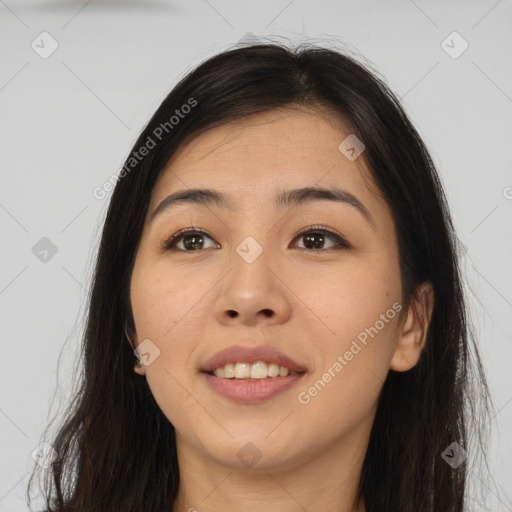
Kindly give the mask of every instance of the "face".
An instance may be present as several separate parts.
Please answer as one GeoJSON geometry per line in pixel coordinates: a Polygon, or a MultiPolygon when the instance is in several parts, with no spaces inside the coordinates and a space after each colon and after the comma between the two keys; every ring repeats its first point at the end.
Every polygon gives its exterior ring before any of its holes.
{"type": "Polygon", "coordinates": [[[379,194],[361,156],[352,162],[338,147],[351,132],[341,121],[318,112],[283,110],[259,115],[206,132],[181,148],[170,160],[154,188],[133,271],[130,292],[136,331],[134,341],[141,346],[146,378],[157,403],[176,430],[179,452],[232,467],[246,468],[248,455],[261,468],[290,467],[368,436],[382,385],[396,355],[403,317],[397,238],[389,207],[379,194]],[[159,206],[170,194],[193,189],[210,189],[225,198],[223,202],[198,196],[159,206]],[[310,187],[339,191],[338,196],[308,192],[289,195],[287,201],[276,199],[293,191],[310,187]],[[173,242],[165,242],[178,232],[173,242]]]}

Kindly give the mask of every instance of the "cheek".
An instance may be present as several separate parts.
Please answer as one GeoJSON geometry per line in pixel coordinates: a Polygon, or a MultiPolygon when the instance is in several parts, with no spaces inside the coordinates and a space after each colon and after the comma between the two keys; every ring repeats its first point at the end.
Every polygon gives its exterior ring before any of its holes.
{"type": "Polygon", "coordinates": [[[156,264],[134,269],[131,290],[132,308],[139,342],[148,337],[156,344],[160,352],[152,364],[146,367],[146,379],[156,402],[177,431],[190,430],[196,419],[201,418],[200,410],[189,413],[197,404],[193,401],[188,380],[196,368],[191,367],[191,355],[199,342],[206,313],[205,288],[198,278],[174,271],[170,273],[169,268],[163,269],[156,264]]]}
{"type": "Polygon", "coordinates": [[[304,307],[314,313],[322,323],[314,322],[321,328],[324,335],[313,339],[319,341],[324,340],[328,342],[322,349],[334,346],[341,349],[365,329],[373,326],[377,321],[379,330],[388,331],[389,320],[395,317],[396,312],[391,305],[401,300],[401,281],[398,266],[392,259],[383,258],[372,261],[354,260],[343,266],[326,273],[316,275],[305,272],[294,288],[299,296],[304,298],[304,307]],[[379,319],[388,312],[385,330],[379,319]]]}
{"type": "Polygon", "coordinates": [[[146,367],[146,378],[156,401],[172,423],[184,415],[176,410],[191,400],[186,391],[189,387],[187,380],[198,370],[192,366],[193,360],[192,355],[202,337],[204,323],[207,317],[207,303],[205,296],[205,286],[197,276],[189,276],[175,270],[171,273],[169,268],[162,269],[157,265],[147,265],[139,269],[135,268],[132,281],[131,292],[132,307],[137,335],[139,342],[148,338],[158,347],[159,354],[152,364],[146,367]]]}
{"type": "Polygon", "coordinates": [[[387,375],[396,337],[400,306],[397,302],[391,304],[387,301],[380,300],[372,303],[366,301],[366,309],[362,311],[358,310],[358,316],[344,323],[340,316],[333,326],[338,335],[336,340],[330,342],[324,338],[316,343],[317,354],[321,354],[311,376],[297,392],[298,415],[304,418],[302,433],[306,439],[314,435],[327,438],[352,431],[373,417],[377,404],[379,395],[387,375]]]}
{"type": "Polygon", "coordinates": [[[172,342],[175,333],[180,329],[183,322],[188,323],[192,317],[194,323],[200,320],[201,300],[205,293],[205,286],[196,275],[187,275],[174,268],[171,273],[169,268],[158,265],[148,265],[139,270],[135,268],[132,280],[131,291],[131,299],[134,318],[138,335],[155,339],[166,345],[172,342]]]}
{"type": "Polygon", "coordinates": [[[318,333],[310,336],[318,354],[313,374],[299,391],[297,400],[312,418],[323,417],[327,424],[350,427],[347,423],[361,421],[375,406],[388,371],[395,344],[401,306],[401,280],[398,266],[393,259],[384,256],[371,262],[357,262],[322,278],[321,287],[313,287],[311,278],[305,281],[303,290],[309,290],[307,305],[319,314],[326,326],[319,324],[318,333]]]}

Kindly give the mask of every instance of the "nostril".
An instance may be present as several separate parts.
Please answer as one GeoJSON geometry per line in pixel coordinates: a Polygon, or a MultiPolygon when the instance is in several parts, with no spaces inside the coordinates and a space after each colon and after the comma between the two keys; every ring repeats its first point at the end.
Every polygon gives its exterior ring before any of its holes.
{"type": "Polygon", "coordinates": [[[227,312],[229,313],[227,314],[231,317],[229,318],[233,318],[237,316],[237,312],[232,310],[231,310],[227,312]]]}

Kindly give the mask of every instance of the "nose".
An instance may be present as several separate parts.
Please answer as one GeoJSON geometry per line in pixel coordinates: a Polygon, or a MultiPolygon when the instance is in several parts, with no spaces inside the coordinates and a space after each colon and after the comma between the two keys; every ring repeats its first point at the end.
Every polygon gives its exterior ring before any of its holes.
{"type": "Polygon", "coordinates": [[[251,262],[246,261],[237,253],[231,258],[232,268],[225,278],[221,283],[214,307],[217,320],[224,325],[239,324],[249,326],[262,326],[286,322],[291,316],[291,292],[284,282],[277,269],[271,267],[264,251],[258,258],[251,262]]]}

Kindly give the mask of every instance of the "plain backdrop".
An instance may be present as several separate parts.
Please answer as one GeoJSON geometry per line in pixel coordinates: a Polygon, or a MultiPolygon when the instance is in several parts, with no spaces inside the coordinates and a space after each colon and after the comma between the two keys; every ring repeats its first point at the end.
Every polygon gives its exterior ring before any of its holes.
{"type": "MultiPolygon", "coordinates": [[[[297,0],[239,1],[219,0],[101,1],[0,0],[0,113],[1,175],[0,198],[1,253],[0,280],[1,335],[0,404],[0,512],[28,511],[23,494],[34,463],[31,455],[41,442],[46,423],[58,404],[65,408],[82,331],[85,305],[93,263],[110,194],[103,201],[94,198],[92,191],[118,172],[143,126],[179,78],[203,60],[241,40],[269,36],[283,40],[331,43],[358,54],[380,72],[398,96],[424,139],[439,170],[446,189],[463,254],[462,264],[476,331],[496,408],[492,424],[490,463],[495,486],[491,486],[486,507],[476,504],[469,510],[512,511],[512,335],[512,4],[511,0],[449,1],[406,0],[386,1],[303,1],[297,0]]],[[[488,482],[486,474],[476,475],[477,482],[488,482]]]]}

